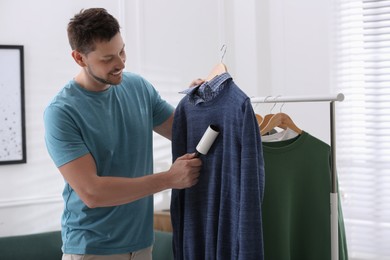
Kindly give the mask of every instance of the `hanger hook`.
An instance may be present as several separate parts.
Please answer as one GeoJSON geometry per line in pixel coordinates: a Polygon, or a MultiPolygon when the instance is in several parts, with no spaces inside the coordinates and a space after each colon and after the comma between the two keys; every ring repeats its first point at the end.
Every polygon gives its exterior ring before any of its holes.
{"type": "Polygon", "coordinates": [[[265,103],[266,102],[268,98],[272,97],[273,96],[269,95],[265,97],[263,102],[265,103]]]}
{"type": "MultiPolygon", "coordinates": [[[[266,103],[267,99],[273,96],[269,95],[265,97],[263,102],[266,103]]],[[[271,109],[270,112],[272,109],[271,107],[271,109]]]]}
{"type": "Polygon", "coordinates": [[[280,108],[280,113],[282,113],[282,109],[285,104],[285,102],[283,102],[280,108]]]}
{"type": "MultiPolygon", "coordinates": [[[[254,103],[251,103],[254,110],[256,109],[259,104],[260,103],[255,102],[257,103],[252,104],[254,103]]],[[[251,99],[255,97],[253,96],[250,97],[251,99]]]]}
{"type": "Polygon", "coordinates": [[[274,99],[275,103],[274,104],[270,110],[270,114],[272,111],[275,107],[277,103],[276,102],[278,97],[282,96],[280,95],[276,96],[274,99]]]}
{"type": "Polygon", "coordinates": [[[227,48],[225,44],[223,44],[220,50],[222,52],[223,52],[221,56],[221,62],[223,62],[224,57],[226,53],[226,50],[227,48]]]}

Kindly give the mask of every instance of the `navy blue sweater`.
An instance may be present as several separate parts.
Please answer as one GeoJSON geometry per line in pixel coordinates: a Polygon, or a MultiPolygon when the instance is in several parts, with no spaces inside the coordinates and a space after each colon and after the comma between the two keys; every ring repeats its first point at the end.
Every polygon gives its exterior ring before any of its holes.
{"type": "Polygon", "coordinates": [[[206,156],[202,156],[203,165],[198,183],[189,189],[172,191],[171,210],[171,216],[173,228],[173,243],[175,259],[183,260],[222,259],[263,260],[262,214],[261,209],[264,187],[264,166],[260,133],[255,115],[249,99],[245,93],[236,86],[229,74],[222,74],[207,84],[224,84],[218,95],[208,102],[193,103],[196,88],[183,98],[176,109],[173,126],[172,148],[173,160],[186,153],[195,152],[195,148],[210,123],[217,126],[222,130],[206,156]]]}

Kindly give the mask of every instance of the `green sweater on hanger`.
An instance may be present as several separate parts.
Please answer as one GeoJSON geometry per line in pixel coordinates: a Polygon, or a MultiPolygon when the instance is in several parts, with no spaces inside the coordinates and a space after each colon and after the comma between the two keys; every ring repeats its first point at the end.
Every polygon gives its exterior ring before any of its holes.
{"type": "MultiPolygon", "coordinates": [[[[330,213],[331,171],[331,150],[329,145],[303,131],[302,135],[290,140],[274,142],[263,142],[263,149],[265,168],[265,192],[262,208],[263,216],[264,254],[266,260],[331,260],[330,213]]],[[[348,259],[347,247],[342,210],[339,200],[339,260],[348,259]]]]}

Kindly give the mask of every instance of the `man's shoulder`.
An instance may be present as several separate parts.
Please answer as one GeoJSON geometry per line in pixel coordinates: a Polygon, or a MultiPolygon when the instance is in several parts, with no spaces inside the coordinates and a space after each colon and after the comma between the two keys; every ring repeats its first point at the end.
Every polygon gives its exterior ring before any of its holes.
{"type": "Polygon", "coordinates": [[[150,93],[150,94],[155,92],[155,90],[152,84],[142,76],[138,74],[131,72],[124,72],[122,81],[120,85],[121,87],[121,91],[129,92],[130,91],[131,93],[136,92],[146,92],[150,93]]]}
{"type": "Polygon", "coordinates": [[[64,100],[68,100],[70,98],[74,96],[74,92],[77,90],[75,85],[74,84],[73,80],[71,80],[62,87],[55,95],[49,104],[50,105],[52,104],[64,102],[64,100]]]}
{"type": "Polygon", "coordinates": [[[123,79],[122,83],[140,82],[146,81],[145,80],[141,75],[131,72],[126,72],[128,71],[124,72],[123,73],[123,79]]]}

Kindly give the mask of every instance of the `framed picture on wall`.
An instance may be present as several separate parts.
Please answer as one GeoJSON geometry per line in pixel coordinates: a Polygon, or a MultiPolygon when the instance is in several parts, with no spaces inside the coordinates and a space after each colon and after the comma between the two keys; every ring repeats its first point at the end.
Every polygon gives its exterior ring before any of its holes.
{"type": "Polygon", "coordinates": [[[0,45],[0,165],[5,164],[26,163],[26,146],[25,123],[24,85],[24,50],[22,45],[0,45]]]}

